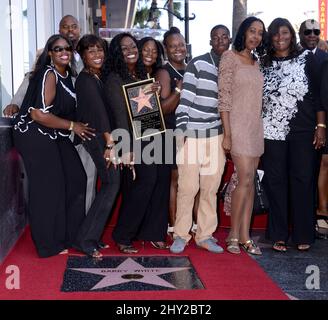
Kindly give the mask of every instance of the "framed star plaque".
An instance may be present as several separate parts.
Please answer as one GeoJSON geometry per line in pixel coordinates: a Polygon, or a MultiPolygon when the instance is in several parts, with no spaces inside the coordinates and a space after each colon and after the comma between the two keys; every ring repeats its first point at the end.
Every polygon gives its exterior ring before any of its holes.
{"type": "Polygon", "coordinates": [[[162,133],[166,130],[162,111],[158,95],[157,93],[151,92],[151,87],[155,80],[154,78],[132,83],[123,86],[123,90],[130,119],[132,126],[135,139],[140,139],[162,133]]]}

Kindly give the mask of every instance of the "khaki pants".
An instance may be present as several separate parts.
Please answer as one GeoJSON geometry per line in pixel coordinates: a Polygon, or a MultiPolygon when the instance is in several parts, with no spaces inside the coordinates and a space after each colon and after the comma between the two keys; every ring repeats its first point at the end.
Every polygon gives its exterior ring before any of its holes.
{"type": "Polygon", "coordinates": [[[186,142],[182,145],[177,144],[177,160],[179,177],[178,180],[177,205],[176,221],[174,228],[174,237],[178,236],[188,242],[192,237],[189,233],[192,223],[192,211],[194,203],[194,198],[200,189],[200,195],[199,206],[197,214],[197,230],[195,239],[197,243],[210,238],[217,227],[217,193],[221,180],[225,164],[225,155],[222,146],[223,134],[214,137],[197,139],[195,138],[187,138],[186,142]]]}

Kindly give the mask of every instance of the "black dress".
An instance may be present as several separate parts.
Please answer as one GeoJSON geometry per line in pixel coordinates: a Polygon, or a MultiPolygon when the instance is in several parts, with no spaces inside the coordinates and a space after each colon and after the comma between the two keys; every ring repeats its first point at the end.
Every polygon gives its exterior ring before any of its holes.
{"type": "Polygon", "coordinates": [[[20,111],[14,121],[14,143],[22,157],[28,178],[29,198],[29,221],[33,240],[40,257],[48,257],[54,255],[71,246],[76,236],[79,227],[85,216],[85,196],[86,176],[80,159],[69,137],[70,133],[68,130],[59,130],[46,127],[32,120],[30,116],[31,109],[39,109],[46,113],[51,113],[61,118],[75,121],[76,111],[76,101],[71,76],[67,73],[66,77],[61,76],[56,70],[49,66],[44,70],[39,71],[38,78],[31,80],[20,111]],[[54,72],[56,79],[56,93],[52,106],[46,106],[44,99],[44,86],[46,77],[49,72],[54,72]]]}
{"type": "Polygon", "coordinates": [[[96,129],[96,137],[82,143],[91,156],[96,167],[98,176],[100,177],[101,185],[83,223],[80,228],[74,245],[80,250],[88,254],[92,254],[94,249],[100,248],[100,239],[106,224],[108,218],[112,210],[120,185],[120,169],[115,170],[113,164],[107,169],[105,160],[103,156],[105,148],[105,141],[103,135],[106,132],[111,132],[105,101],[102,82],[95,76],[83,71],[79,75],[76,82],[77,106],[77,119],[84,123],[88,123],[90,127],[96,129]]]}
{"type": "MultiPolygon", "coordinates": [[[[136,158],[135,168],[136,174],[136,180],[133,181],[131,171],[127,168],[123,170],[122,203],[116,227],[114,228],[113,237],[116,243],[127,245],[131,245],[132,241],[136,239],[151,241],[165,241],[168,221],[169,185],[170,187],[170,167],[162,164],[153,163],[149,164],[145,163],[141,156],[144,149],[152,140],[149,141],[139,140],[139,147],[133,148],[136,158]]],[[[127,83],[116,73],[109,74],[106,84],[106,99],[108,103],[108,113],[113,117],[113,129],[125,129],[130,137],[130,143],[125,143],[124,146],[132,151],[133,139],[133,135],[123,93],[122,86],[127,83]]]]}
{"type": "MultiPolygon", "coordinates": [[[[184,69],[180,70],[173,69],[172,66],[168,63],[161,67],[166,70],[169,74],[170,78],[170,90],[171,95],[175,90],[176,86],[176,80],[182,80],[185,71],[184,69]]],[[[176,141],[175,137],[173,137],[173,144],[172,149],[168,150],[166,149],[165,151],[166,155],[165,155],[167,160],[168,159],[172,160],[171,169],[176,169],[177,171],[176,156],[176,141]]],[[[164,117],[166,129],[170,129],[172,130],[176,129],[176,119],[175,110],[170,113],[164,115],[164,117]]],[[[167,132],[166,135],[166,139],[172,139],[169,135],[171,133],[167,132]]]]}

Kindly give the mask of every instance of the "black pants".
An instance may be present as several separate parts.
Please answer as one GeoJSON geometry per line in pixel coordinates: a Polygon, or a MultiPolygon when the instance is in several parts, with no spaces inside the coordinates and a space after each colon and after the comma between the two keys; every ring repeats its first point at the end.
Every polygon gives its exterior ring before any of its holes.
{"type": "Polygon", "coordinates": [[[58,254],[62,250],[71,246],[77,234],[78,229],[82,222],[85,216],[85,199],[86,175],[79,157],[71,141],[67,138],[63,138],[59,137],[55,140],[38,132],[36,124],[31,124],[29,130],[24,133],[14,130],[14,143],[22,157],[25,167],[28,179],[29,199],[29,221],[33,240],[40,257],[47,257],[58,254]]]}
{"type": "Polygon", "coordinates": [[[169,165],[155,164],[146,164],[142,163],[135,166],[136,174],[136,180],[132,182],[132,176],[129,169],[124,169],[125,181],[122,191],[122,204],[117,224],[113,232],[113,238],[116,243],[128,245],[135,239],[150,241],[164,241],[166,237],[168,218],[169,190],[170,184],[170,175],[171,169],[169,165]]]}
{"type": "Polygon", "coordinates": [[[288,212],[291,211],[292,241],[296,244],[310,244],[314,242],[315,238],[315,223],[314,214],[315,204],[314,200],[315,180],[314,176],[316,161],[316,155],[313,143],[313,134],[294,134],[294,136],[285,141],[265,140],[265,151],[262,157],[262,164],[265,172],[264,177],[264,183],[270,203],[269,221],[267,233],[268,238],[274,241],[288,241],[288,212]]]}
{"type": "Polygon", "coordinates": [[[109,216],[112,211],[120,186],[120,169],[115,169],[113,165],[108,168],[107,169],[105,159],[103,158],[104,148],[104,142],[102,136],[83,143],[93,160],[97,169],[97,173],[100,178],[101,184],[100,189],[95,198],[79,231],[75,241],[75,246],[82,251],[86,253],[92,253],[92,249],[97,249],[102,234],[109,216]]]}

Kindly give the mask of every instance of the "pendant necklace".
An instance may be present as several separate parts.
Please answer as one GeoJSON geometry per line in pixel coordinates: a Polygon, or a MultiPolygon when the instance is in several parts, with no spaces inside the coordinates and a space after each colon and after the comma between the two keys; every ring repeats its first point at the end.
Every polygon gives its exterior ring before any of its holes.
{"type": "Polygon", "coordinates": [[[167,62],[176,73],[182,78],[183,78],[183,75],[171,64],[168,60],[167,62]]]}

